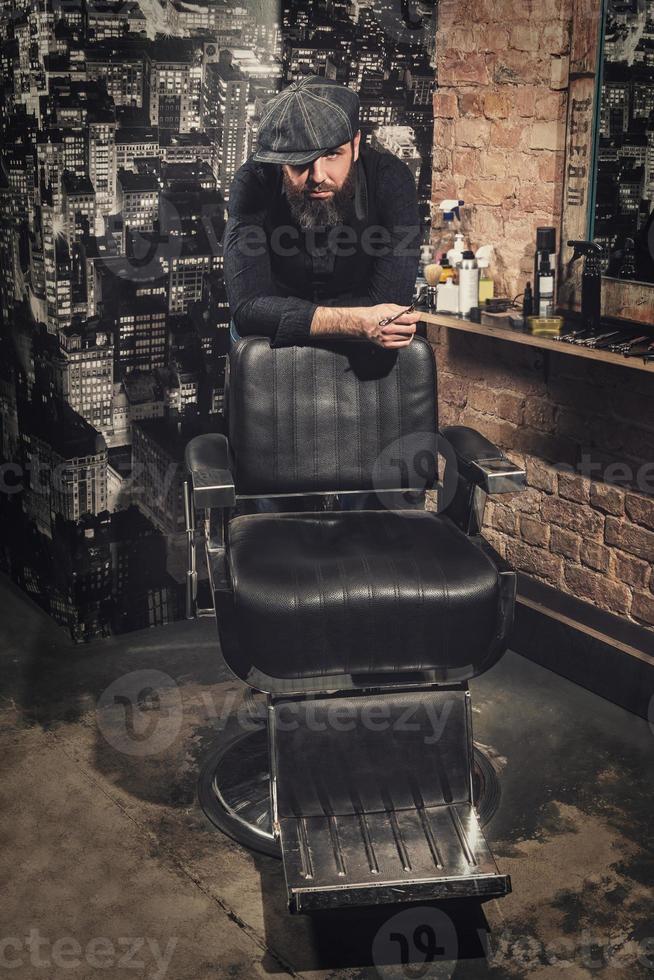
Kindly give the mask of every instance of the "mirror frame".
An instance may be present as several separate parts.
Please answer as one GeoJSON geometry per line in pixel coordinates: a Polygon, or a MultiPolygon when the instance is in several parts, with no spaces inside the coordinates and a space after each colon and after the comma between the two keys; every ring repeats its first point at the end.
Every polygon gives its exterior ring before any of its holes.
{"type": "MultiPolygon", "coordinates": [[[[582,259],[571,264],[573,251],[566,245],[569,239],[589,239],[593,219],[595,150],[599,127],[598,119],[601,96],[600,84],[601,72],[602,33],[607,0],[574,0],[570,52],[568,101],[565,140],[565,155],[559,269],[558,306],[563,310],[580,311],[582,259]]],[[[631,282],[602,276],[602,316],[610,316],[654,325],[654,283],[631,282]]]]}

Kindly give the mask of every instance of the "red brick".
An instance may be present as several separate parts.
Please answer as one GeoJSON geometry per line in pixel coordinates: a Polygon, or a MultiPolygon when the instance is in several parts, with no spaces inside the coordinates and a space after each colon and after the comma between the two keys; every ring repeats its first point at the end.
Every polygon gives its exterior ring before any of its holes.
{"type": "MultiPolygon", "coordinates": [[[[456,142],[458,146],[473,146],[483,149],[488,146],[490,139],[490,133],[491,125],[487,119],[457,119],[454,130],[456,142]]],[[[471,204],[477,203],[474,201],[467,202],[471,204]]]]}
{"type": "Polygon", "coordinates": [[[648,625],[654,626],[654,596],[641,593],[634,594],[631,610],[631,616],[635,619],[648,625]]]}
{"type": "Polygon", "coordinates": [[[558,485],[558,492],[560,496],[566,499],[580,503],[587,503],[589,500],[589,481],[578,474],[569,473],[562,470],[559,474],[558,485]]]}
{"type": "Polygon", "coordinates": [[[521,514],[519,522],[520,536],[527,543],[532,545],[547,548],[550,538],[550,525],[546,524],[539,520],[521,514]]]}
{"type": "Polygon", "coordinates": [[[485,94],[483,102],[484,113],[487,118],[507,118],[511,110],[511,104],[509,99],[506,94],[492,91],[485,94]]]}
{"type": "Polygon", "coordinates": [[[467,400],[468,386],[463,379],[451,374],[440,372],[438,380],[438,392],[439,406],[445,401],[449,402],[459,407],[465,407],[467,400]]]}
{"type": "Polygon", "coordinates": [[[525,117],[533,117],[535,114],[535,101],[536,95],[540,90],[538,86],[521,86],[512,93],[512,102],[514,110],[519,115],[525,117]]]}
{"type": "Polygon", "coordinates": [[[627,515],[631,520],[648,528],[654,529],[654,499],[647,497],[638,496],[633,494],[627,494],[625,498],[625,506],[627,515]]]}
{"type": "Polygon", "coordinates": [[[535,184],[527,183],[522,183],[519,191],[518,198],[521,211],[530,213],[538,210],[543,211],[553,211],[556,207],[556,197],[558,189],[554,183],[539,182],[535,184]]]}
{"type": "Polygon", "coordinates": [[[493,389],[481,386],[473,386],[468,393],[468,401],[472,408],[480,412],[496,416],[519,425],[523,419],[524,398],[508,392],[499,392],[493,389]]]}
{"type": "Polygon", "coordinates": [[[443,92],[437,91],[433,97],[433,107],[434,117],[455,118],[458,113],[457,98],[455,93],[449,91],[443,92]]]}
{"type": "Polygon", "coordinates": [[[582,539],[580,535],[573,532],[553,525],[551,529],[550,550],[554,553],[559,554],[574,561],[578,561],[580,557],[580,552],[582,539]]]}
{"type": "Polygon", "coordinates": [[[506,554],[507,536],[500,532],[490,528],[484,528],[483,536],[501,556],[501,557],[506,558],[506,554]]]}
{"type": "Polygon", "coordinates": [[[549,53],[558,55],[563,54],[569,51],[569,29],[568,24],[564,21],[551,20],[544,27],[542,33],[539,34],[542,49],[549,53]]]}
{"type": "Polygon", "coordinates": [[[438,59],[438,78],[441,85],[455,86],[462,84],[471,84],[486,85],[491,81],[485,55],[479,52],[466,53],[462,54],[452,50],[447,50],[438,59]]]}
{"type": "Polygon", "coordinates": [[[609,548],[596,542],[582,541],[580,556],[581,562],[585,565],[599,572],[607,572],[609,565],[611,552],[609,548]]]}
{"type": "Polygon", "coordinates": [[[650,562],[654,561],[654,532],[607,515],[606,521],[605,536],[606,543],[617,547],[624,551],[650,562]]]}
{"type": "Polygon", "coordinates": [[[556,406],[546,399],[533,397],[528,399],[525,405],[524,418],[525,424],[533,426],[534,428],[553,432],[555,429],[555,424],[556,406]]]}
{"type": "Polygon", "coordinates": [[[556,586],[560,585],[563,565],[562,559],[542,549],[532,547],[520,541],[514,539],[507,541],[506,550],[506,559],[518,570],[534,576],[556,586]]]}
{"type": "Polygon", "coordinates": [[[540,49],[542,30],[534,28],[532,24],[528,23],[522,23],[511,27],[509,42],[510,47],[521,52],[536,52],[540,49]]]}
{"type": "Polygon", "coordinates": [[[645,588],[650,580],[651,574],[651,565],[647,562],[616,550],[612,550],[613,564],[613,577],[627,585],[637,588],[645,588]]]}
{"type": "Polygon", "coordinates": [[[548,92],[536,98],[536,117],[540,119],[551,120],[557,120],[562,118],[566,103],[566,98],[564,94],[556,92],[548,92]]]}
{"type": "Polygon", "coordinates": [[[576,565],[568,565],[564,570],[564,581],[574,594],[581,598],[590,600],[600,608],[623,614],[627,612],[631,596],[631,590],[621,583],[613,581],[605,576],[576,565]]]}
{"type": "Polygon", "coordinates": [[[515,178],[496,179],[488,178],[479,179],[475,175],[465,179],[462,192],[466,201],[471,201],[477,205],[500,206],[507,207],[511,198],[515,197],[519,185],[515,178]]]}
{"type": "Polygon", "coordinates": [[[542,494],[534,488],[528,487],[526,489],[510,495],[510,506],[521,513],[536,514],[540,511],[542,494]]]}
{"type": "Polygon", "coordinates": [[[526,58],[523,52],[510,48],[498,53],[497,63],[493,72],[493,81],[499,85],[525,83],[529,85],[536,85],[542,82],[544,75],[544,59],[540,58],[537,52],[526,58]]]}
{"type": "MultiPolygon", "coordinates": [[[[434,144],[442,148],[453,150],[459,141],[455,139],[455,121],[442,118],[438,118],[434,120],[434,144]]],[[[436,200],[442,200],[453,194],[457,195],[456,182],[452,176],[446,183],[440,184],[436,184],[432,189],[432,193],[436,200]],[[441,189],[439,194],[438,190],[439,186],[441,189]]]]}
{"type": "Polygon", "coordinates": [[[495,501],[489,501],[487,505],[485,516],[485,521],[492,527],[507,534],[514,535],[516,527],[516,515],[510,508],[495,501]]]}
{"type": "Polygon", "coordinates": [[[461,92],[458,95],[458,105],[459,113],[460,117],[471,116],[478,118],[483,114],[483,98],[482,94],[478,89],[473,91],[461,92]]]}
{"type": "Polygon", "coordinates": [[[524,130],[524,125],[519,123],[509,125],[504,121],[493,121],[490,133],[489,145],[496,149],[503,148],[511,149],[514,152],[520,148],[521,140],[524,130]]]}
{"type": "Polygon", "coordinates": [[[557,484],[557,473],[556,469],[548,465],[538,458],[528,456],[526,460],[526,469],[528,485],[544,491],[550,493],[555,491],[557,484]]]}
{"type": "Polygon", "coordinates": [[[604,520],[602,516],[586,506],[554,496],[545,496],[542,501],[541,514],[544,521],[549,521],[581,534],[586,537],[599,538],[602,532],[604,520]]]}
{"type": "Polygon", "coordinates": [[[516,426],[509,422],[497,419],[477,412],[468,404],[464,410],[464,420],[462,424],[468,425],[478,430],[488,439],[500,448],[510,449],[515,443],[516,426]]]}
{"type": "Polygon", "coordinates": [[[466,147],[456,147],[453,152],[452,161],[452,166],[455,173],[460,174],[479,173],[481,166],[481,161],[487,155],[474,148],[466,147]]]}
{"type": "Polygon", "coordinates": [[[549,150],[554,151],[563,149],[564,139],[564,126],[562,122],[548,121],[535,121],[532,125],[529,134],[529,148],[537,150],[549,150]]]}
{"type": "Polygon", "coordinates": [[[591,505],[599,510],[611,515],[620,516],[624,513],[624,501],[625,495],[623,489],[608,484],[596,482],[592,482],[590,486],[590,492],[589,496],[591,505]]]}

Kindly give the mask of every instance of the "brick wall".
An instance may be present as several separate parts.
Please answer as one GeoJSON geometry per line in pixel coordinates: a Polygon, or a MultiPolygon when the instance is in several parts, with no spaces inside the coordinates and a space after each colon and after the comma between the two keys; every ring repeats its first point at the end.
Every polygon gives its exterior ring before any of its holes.
{"type": "MultiPolygon", "coordinates": [[[[536,349],[435,327],[428,334],[435,348],[439,372],[439,404],[442,424],[467,424],[476,428],[526,466],[528,490],[488,502],[484,533],[502,555],[521,571],[605,609],[654,628],[654,378],[625,367],[611,367],[563,354],[544,355],[536,349]]],[[[472,4],[439,0],[438,89],[435,100],[433,201],[460,195],[465,201],[464,230],[472,248],[488,242],[496,247],[496,294],[517,295],[531,276],[536,226],[560,224],[571,0],[546,0],[541,4],[495,0],[472,4]]]]}

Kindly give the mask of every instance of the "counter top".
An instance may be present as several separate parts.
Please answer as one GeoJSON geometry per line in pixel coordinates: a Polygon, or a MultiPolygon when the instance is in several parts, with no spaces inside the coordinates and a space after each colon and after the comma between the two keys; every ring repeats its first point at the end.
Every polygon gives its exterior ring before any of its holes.
{"type": "MultiPolygon", "coordinates": [[[[621,354],[603,350],[597,350],[547,337],[536,336],[527,331],[506,326],[480,324],[468,319],[450,314],[425,313],[421,313],[421,321],[427,324],[427,333],[435,326],[471,333],[538,348],[547,351],[599,361],[608,364],[617,365],[654,374],[654,360],[645,363],[642,357],[632,357],[628,358],[621,354]]],[[[647,333],[647,327],[643,325],[643,333],[647,333]]],[[[633,325],[636,330],[638,325],[633,325]]]]}

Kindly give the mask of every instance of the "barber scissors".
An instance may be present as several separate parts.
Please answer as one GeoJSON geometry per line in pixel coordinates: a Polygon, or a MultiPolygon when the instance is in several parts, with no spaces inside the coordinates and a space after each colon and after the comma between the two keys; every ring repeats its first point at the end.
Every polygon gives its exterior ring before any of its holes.
{"type": "Polygon", "coordinates": [[[393,322],[395,322],[398,318],[406,313],[411,312],[415,310],[416,301],[410,305],[407,309],[403,310],[391,317],[386,317],[379,321],[379,326],[384,326],[388,325],[393,322]]]}

